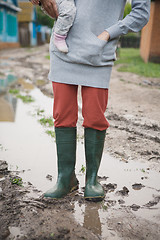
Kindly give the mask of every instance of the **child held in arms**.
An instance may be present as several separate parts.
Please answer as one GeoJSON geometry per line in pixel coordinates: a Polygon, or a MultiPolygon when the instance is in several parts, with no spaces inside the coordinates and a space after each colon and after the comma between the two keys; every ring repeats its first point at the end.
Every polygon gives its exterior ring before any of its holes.
{"type": "MultiPolygon", "coordinates": [[[[67,53],[68,51],[68,47],[66,43],[67,33],[68,35],[69,30],[73,24],[75,17],[76,13],[76,9],[74,0],[56,0],[56,2],[59,14],[57,19],[56,22],[54,30],[54,44],[60,52],[67,53]]],[[[50,16],[51,17],[44,9],[40,1],[38,0],[34,0],[34,4],[35,4],[39,5],[44,12],[46,14],[50,16]]]]}

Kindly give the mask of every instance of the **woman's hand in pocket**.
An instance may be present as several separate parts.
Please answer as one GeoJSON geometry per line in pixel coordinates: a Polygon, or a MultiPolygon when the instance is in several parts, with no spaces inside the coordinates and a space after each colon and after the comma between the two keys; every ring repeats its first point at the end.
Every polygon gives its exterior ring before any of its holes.
{"type": "Polygon", "coordinates": [[[110,37],[109,33],[106,31],[105,31],[101,33],[98,37],[100,40],[108,41],[110,37]]]}

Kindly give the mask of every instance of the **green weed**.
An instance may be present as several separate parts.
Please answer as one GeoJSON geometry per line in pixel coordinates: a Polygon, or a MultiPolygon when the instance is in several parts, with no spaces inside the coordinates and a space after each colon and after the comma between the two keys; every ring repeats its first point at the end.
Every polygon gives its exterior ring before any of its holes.
{"type": "Polygon", "coordinates": [[[50,130],[48,130],[45,132],[53,138],[55,138],[55,132],[50,130]]]}
{"type": "Polygon", "coordinates": [[[77,139],[79,142],[80,139],[84,139],[84,135],[81,135],[81,137],[78,133],[77,135],[77,139]]]}
{"type": "Polygon", "coordinates": [[[50,60],[50,56],[48,55],[46,55],[45,58],[49,60],[50,60]]]}
{"type": "Polygon", "coordinates": [[[28,95],[24,96],[19,94],[20,95],[15,96],[20,99],[25,103],[27,103],[34,102],[34,98],[33,100],[32,96],[28,95]]]}
{"type": "Polygon", "coordinates": [[[43,117],[43,119],[42,117],[39,121],[41,124],[42,125],[51,127],[55,125],[54,124],[52,117],[48,118],[43,117]]]}
{"type": "Polygon", "coordinates": [[[102,206],[101,204],[103,210],[106,210],[104,211],[108,210],[108,206],[103,203],[102,202],[102,206]]]}
{"type": "Polygon", "coordinates": [[[16,178],[11,179],[13,178],[10,178],[11,183],[14,184],[18,185],[19,186],[23,186],[23,183],[22,178],[18,177],[14,177],[16,178]]]}
{"type": "Polygon", "coordinates": [[[34,98],[33,100],[32,96],[28,95],[24,95],[26,96],[19,94],[20,91],[17,89],[10,89],[9,92],[11,94],[17,95],[15,96],[20,99],[25,103],[26,103],[34,102],[34,98]]]}
{"type": "Polygon", "coordinates": [[[37,115],[42,115],[43,112],[44,114],[44,110],[42,110],[38,109],[37,111],[37,115]]]}
{"type": "Polygon", "coordinates": [[[19,90],[17,89],[10,89],[9,92],[11,94],[15,94],[13,95],[19,94],[19,90]]]}
{"type": "Polygon", "coordinates": [[[54,233],[52,233],[51,232],[50,237],[54,237],[54,233]]]}
{"type": "Polygon", "coordinates": [[[83,164],[79,172],[85,173],[86,168],[83,164]]]}

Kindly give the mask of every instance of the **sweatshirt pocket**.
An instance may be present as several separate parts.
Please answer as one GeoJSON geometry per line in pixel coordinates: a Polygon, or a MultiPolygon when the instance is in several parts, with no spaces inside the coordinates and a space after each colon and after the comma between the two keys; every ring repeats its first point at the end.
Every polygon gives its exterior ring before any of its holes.
{"type": "Polygon", "coordinates": [[[102,57],[103,51],[104,48],[107,43],[107,41],[102,40],[97,37],[96,35],[92,34],[91,34],[85,38],[85,36],[83,40],[81,40],[83,44],[80,44],[80,46],[76,53],[77,60],[79,59],[80,62],[86,64],[97,66],[99,66],[100,62],[102,57]]]}
{"type": "Polygon", "coordinates": [[[51,55],[53,53],[60,58],[65,61],[74,63],[83,64],[94,66],[100,66],[107,65],[103,63],[103,54],[108,42],[100,39],[97,36],[90,32],[85,35],[87,36],[79,36],[77,37],[69,35],[67,38],[67,44],[69,47],[69,53],[65,54],[61,52],[54,46],[53,39],[53,35],[51,36],[50,47],[50,51],[51,55]]]}

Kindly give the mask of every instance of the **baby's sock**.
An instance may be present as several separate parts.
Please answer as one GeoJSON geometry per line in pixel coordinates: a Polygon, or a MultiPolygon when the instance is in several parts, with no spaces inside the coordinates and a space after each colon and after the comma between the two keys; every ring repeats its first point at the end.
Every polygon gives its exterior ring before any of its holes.
{"type": "Polygon", "coordinates": [[[63,36],[56,33],[54,33],[54,43],[58,50],[65,53],[68,53],[68,48],[65,40],[67,36],[63,36]]]}

